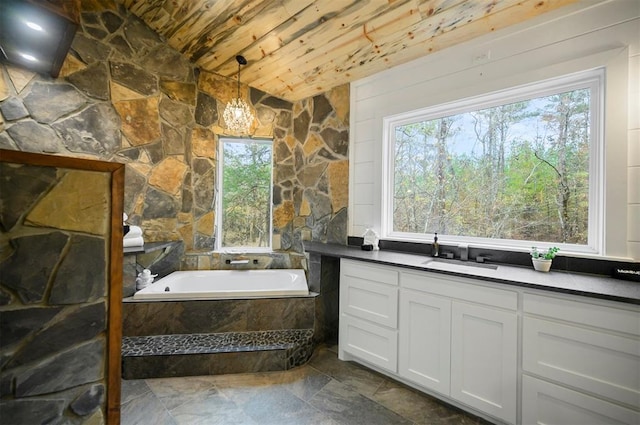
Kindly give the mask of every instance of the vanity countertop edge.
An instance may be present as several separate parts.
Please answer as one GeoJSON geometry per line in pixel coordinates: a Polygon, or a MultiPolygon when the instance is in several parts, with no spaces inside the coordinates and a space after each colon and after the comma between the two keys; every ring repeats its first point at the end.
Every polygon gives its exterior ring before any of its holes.
{"type": "Polygon", "coordinates": [[[372,251],[363,251],[358,247],[336,244],[304,241],[305,252],[318,254],[325,256],[357,260],[409,269],[482,280],[502,284],[584,296],[640,305],[640,282],[615,279],[609,276],[584,274],[552,270],[547,273],[537,272],[531,267],[527,267],[499,264],[498,270],[493,270],[468,266],[464,266],[465,271],[461,271],[459,266],[456,271],[432,269],[428,267],[429,260],[434,258],[424,255],[382,250],[372,251]]]}

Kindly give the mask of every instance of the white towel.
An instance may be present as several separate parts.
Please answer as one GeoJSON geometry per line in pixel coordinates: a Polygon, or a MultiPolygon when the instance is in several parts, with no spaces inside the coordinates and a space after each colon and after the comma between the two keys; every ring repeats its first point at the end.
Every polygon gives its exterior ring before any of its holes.
{"type": "Polygon", "coordinates": [[[132,247],[143,246],[144,244],[144,240],[142,236],[137,236],[139,237],[130,238],[126,238],[126,236],[123,240],[123,247],[132,247]]]}
{"type": "Polygon", "coordinates": [[[124,239],[131,239],[135,238],[143,236],[142,235],[142,231],[140,227],[138,226],[130,226],[129,232],[125,235],[124,234],[124,239]]]}

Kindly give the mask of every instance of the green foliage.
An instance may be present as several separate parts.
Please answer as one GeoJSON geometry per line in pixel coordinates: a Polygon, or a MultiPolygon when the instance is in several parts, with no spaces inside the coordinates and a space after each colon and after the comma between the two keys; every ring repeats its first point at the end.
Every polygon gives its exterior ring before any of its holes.
{"type": "Polygon", "coordinates": [[[271,212],[271,193],[272,147],[271,143],[260,142],[232,141],[223,141],[222,215],[222,247],[262,247],[269,246],[270,240],[271,212]]]}
{"type": "Polygon", "coordinates": [[[532,248],[530,253],[532,258],[537,259],[543,259],[550,260],[554,258],[555,258],[556,254],[559,250],[559,248],[555,247],[551,247],[545,252],[541,252],[534,246],[532,248]]]}
{"type": "Polygon", "coordinates": [[[589,91],[585,89],[530,100],[396,127],[395,136],[395,152],[393,230],[398,232],[447,234],[478,237],[565,243],[586,244],[588,231],[589,161],[589,91]]]}

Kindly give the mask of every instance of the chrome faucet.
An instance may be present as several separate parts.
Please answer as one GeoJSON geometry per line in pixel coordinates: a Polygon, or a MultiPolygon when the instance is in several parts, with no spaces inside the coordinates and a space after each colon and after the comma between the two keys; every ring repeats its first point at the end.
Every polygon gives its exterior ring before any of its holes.
{"type": "Polygon", "coordinates": [[[248,264],[249,262],[249,260],[247,259],[235,259],[237,260],[232,260],[228,263],[232,265],[244,264],[248,264]]]}
{"type": "Polygon", "coordinates": [[[463,261],[468,261],[468,244],[462,243],[464,244],[458,244],[458,246],[460,250],[460,260],[463,261]]]}

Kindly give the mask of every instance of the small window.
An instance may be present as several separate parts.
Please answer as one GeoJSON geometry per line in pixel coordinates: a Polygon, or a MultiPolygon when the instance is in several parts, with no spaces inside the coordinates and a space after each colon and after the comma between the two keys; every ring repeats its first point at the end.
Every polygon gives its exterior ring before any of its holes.
{"type": "Polygon", "coordinates": [[[530,85],[386,119],[385,124],[387,139],[387,176],[385,183],[385,236],[400,239],[425,239],[435,232],[453,240],[464,240],[515,246],[530,246],[540,241],[570,247],[576,251],[599,252],[600,207],[599,175],[601,175],[600,136],[602,71],[592,71],[530,85]]]}
{"type": "Polygon", "coordinates": [[[217,218],[218,228],[217,249],[234,248],[256,251],[271,250],[272,208],[272,140],[230,139],[220,138],[218,180],[218,189],[219,197],[217,218]]]}

